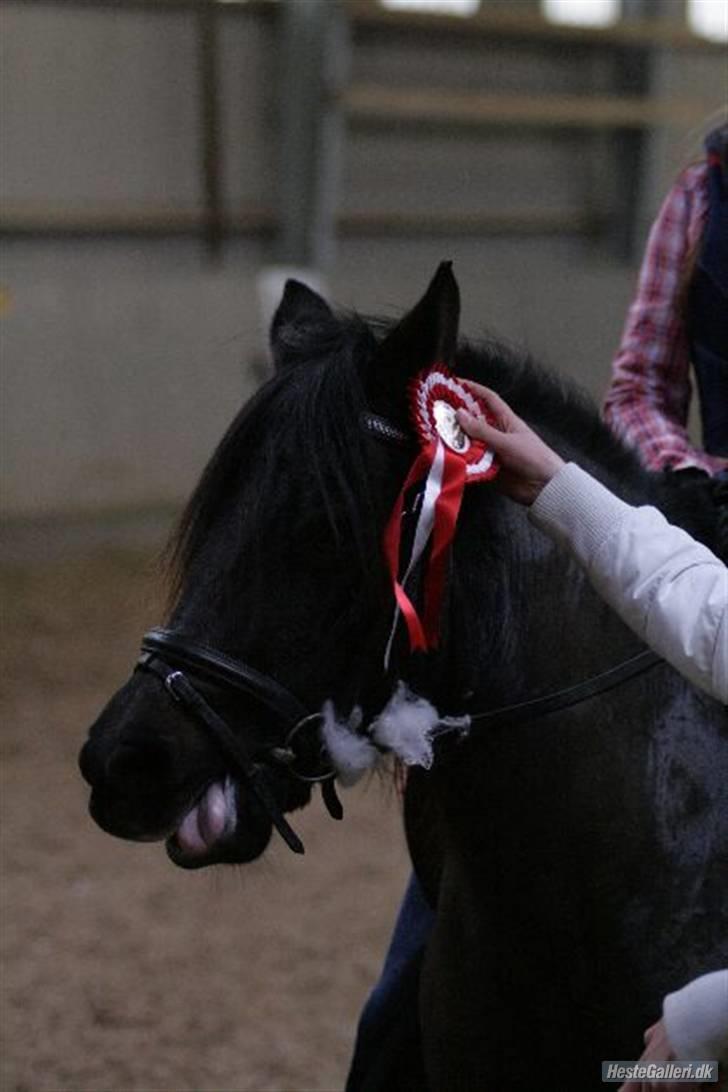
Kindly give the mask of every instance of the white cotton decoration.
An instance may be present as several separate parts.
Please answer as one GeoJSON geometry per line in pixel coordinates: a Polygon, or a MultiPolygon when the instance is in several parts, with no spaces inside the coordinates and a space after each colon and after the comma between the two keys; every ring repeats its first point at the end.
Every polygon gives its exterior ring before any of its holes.
{"type": "Polygon", "coordinates": [[[432,732],[440,722],[440,716],[430,702],[410,691],[404,683],[400,682],[387,705],[372,725],[371,735],[378,744],[390,750],[407,765],[414,765],[429,769],[433,764],[432,732]]]}
{"type": "Polygon", "coordinates": [[[333,765],[337,772],[337,779],[343,787],[351,787],[370,769],[375,765],[379,757],[379,753],[366,736],[357,733],[363,719],[360,707],[355,707],[346,720],[340,720],[337,716],[331,701],[327,701],[322,708],[323,722],[321,729],[324,742],[333,765]]]}

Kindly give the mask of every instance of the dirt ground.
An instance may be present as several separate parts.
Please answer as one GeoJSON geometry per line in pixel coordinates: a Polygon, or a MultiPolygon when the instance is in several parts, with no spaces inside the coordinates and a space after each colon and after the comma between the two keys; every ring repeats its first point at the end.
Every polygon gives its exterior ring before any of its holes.
{"type": "Polygon", "coordinates": [[[308,849],[304,858],[296,858],[278,840],[260,862],[242,868],[183,873],[168,862],[162,846],[125,843],[106,836],[86,817],[86,790],[75,765],[88,723],[130,669],[144,626],[159,619],[157,577],[147,553],[96,549],[92,554],[44,564],[11,564],[3,567],[2,832],[2,1092],[315,1092],[333,1092],[343,1087],[358,1011],[377,973],[408,870],[397,802],[388,786],[375,782],[344,796],[345,821],[335,825],[317,798],[296,823],[308,849]]]}

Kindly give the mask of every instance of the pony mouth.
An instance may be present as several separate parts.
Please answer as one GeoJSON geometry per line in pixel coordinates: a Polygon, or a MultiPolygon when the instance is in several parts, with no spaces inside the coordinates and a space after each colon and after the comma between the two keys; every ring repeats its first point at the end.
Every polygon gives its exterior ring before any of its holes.
{"type": "Polygon", "coordinates": [[[212,783],[190,809],[186,812],[174,831],[167,840],[167,851],[174,863],[189,867],[198,867],[207,862],[236,830],[238,820],[236,784],[229,778],[224,781],[212,783]]]}

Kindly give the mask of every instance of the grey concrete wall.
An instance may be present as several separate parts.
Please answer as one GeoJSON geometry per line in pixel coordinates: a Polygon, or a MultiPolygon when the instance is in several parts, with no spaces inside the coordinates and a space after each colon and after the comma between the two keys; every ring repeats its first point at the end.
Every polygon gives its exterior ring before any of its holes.
{"type": "MultiPolygon", "coordinates": [[[[2,257],[3,421],[2,504],[7,516],[89,512],[177,503],[188,493],[207,456],[243,398],[256,386],[261,342],[254,276],[270,258],[270,244],[247,237],[226,242],[221,263],[211,265],[199,240],[98,239],[6,239],[2,257]]],[[[3,111],[0,182],[7,207],[196,209],[200,200],[194,24],[189,12],[9,2],[2,7],[3,111]]],[[[600,246],[575,236],[520,238],[349,238],[341,240],[330,278],[333,298],[343,305],[392,314],[411,303],[441,258],[453,258],[463,293],[463,331],[474,335],[487,328],[523,345],[599,394],[605,384],[636,272],[600,246]]],[[[346,147],[344,210],[468,211],[576,207],[589,198],[595,170],[609,171],[609,163],[572,135],[428,135],[400,130],[356,133],[346,147]]],[[[274,197],[276,48],[271,20],[230,16],[223,21],[222,66],[226,142],[225,191],[229,207],[270,207],[274,197]]],[[[604,78],[603,66],[523,55],[468,45],[452,56],[424,43],[388,45],[373,39],[355,53],[355,74],[362,78],[468,87],[502,86],[573,91],[604,78]]],[[[657,134],[643,217],[645,222],[670,171],[669,141],[657,134]]],[[[695,66],[676,57],[659,72],[665,95],[697,78],[695,66]]],[[[702,59],[699,74],[705,98],[720,100],[724,66],[702,59]]]]}
{"type": "Polygon", "coordinates": [[[185,495],[252,380],[245,365],[255,355],[257,333],[252,281],[260,259],[259,248],[248,243],[234,246],[223,268],[212,270],[204,265],[199,244],[182,241],[144,244],[87,241],[71,243],[17,242],[5,247],[3,276],[12,298],[3,321],[3,503],[8,514],[28,514],[147,505],[178,500],[185,495]]]}
{"type": "MultiPolygon", "coordinates": [[[[196,25],[193,11],[178,8],[100,7],[53,3],[21,3],[8,0],[0,10],[1,42],[2,156],[0,160],[0,190],[4,202],[34,206],[50,203],[75,209],[92,202],[100,207],[170,206],[181,210],[200,206],[196,25]]],[[[233,204],[259,201],[270,189],[275,57],[271,20],[228,16],[221,19],[221,68],[226,154],[225,190],[233,204]]]]}
{"type": "MultiPolygon", "coordinates": [[[[211,265],[199,240],[98,239],[11,239],[3,242],[2,275],[5,305],[1,323],[3,371],[2,502],[8,515],[93,511],[174,502],[184,497],[237,405],[255,383],[248,364],[260,353],[253,279],[265,255],[256,240],[239,240],[227,247],[222,265],[211,265]]],[[[0,182],[5,209],[130,212],[166,209],[193,212],[201,206],[195,26],[192,12],[9,3],[2,9],[2,146],[0,182]]],[[[226,149],[224,187],[230,206],[265,204],[272,185],[272,51],[269,21],[228,18],[221,34],[223,121],[226,149]]]]}

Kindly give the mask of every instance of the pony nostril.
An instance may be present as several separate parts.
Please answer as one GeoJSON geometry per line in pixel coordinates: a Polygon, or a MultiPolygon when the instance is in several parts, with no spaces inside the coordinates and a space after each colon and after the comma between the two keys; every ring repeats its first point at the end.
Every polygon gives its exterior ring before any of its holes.
{"type": "Polygon", "coordinates": [[[147,739],[142,746],[134,740],[122,741],[109,756],[104,773],[105,779],[111,784],[124,791],[139,794],[153,791],[163,778],[167,763],[167,756],[164,747],[157,741],[147,739]]]}
{"type": "Polygon", "coordinates": [[[97,793],[93,791],[89,803],[89,813],[94,822],[105,832],[117,837],[129,840],[158,840],[163,834],[150,833],[142,820],[135,815],[127,815],[123,802],[100,798],[97,793]]]}
{"type": "Polygon", "coordinates": [[[78,762],[85,777],[93,783],[89,804],[89,811],[92,818],[104,831],[118,837],[135,840],[156,840],[167,835],[170,819],[159,807],[157,788],[160,784],[160,774],[147,752],[127,743],[121,743],[101,763],[94,753],[91,760],[82,753],[78,762]]]}
{"type": "Polygon", "coordinates": [[[115,800],[110,800],[103,795],[93,791],[89,801],[89,813],[94,822],[105,832],[119,838],[131,840],[143,840],[147,832],[136,817],[127,815],[122,804],[115,800]]]}

